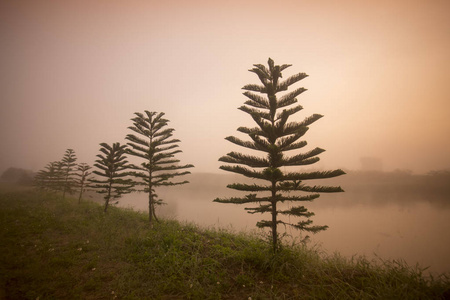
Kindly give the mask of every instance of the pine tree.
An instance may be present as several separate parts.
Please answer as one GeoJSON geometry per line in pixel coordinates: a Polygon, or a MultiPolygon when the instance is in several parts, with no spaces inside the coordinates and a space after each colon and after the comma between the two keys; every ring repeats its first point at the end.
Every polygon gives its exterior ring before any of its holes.
{"type": "Polygon", "coordinates": [[[138,134],[128,134],[125,138],[131,142],[126,143],[131,147],[126,151],[132,155],[140,158],[144,160],[139,166],[133,164],[132,168],[136,170],[133,174],[140,180],[135,183],[143,186],[142,191],[148,193],[149,201],[149,222],[152,227],[154,217],[157,221],[155,210],[155,205],[163,204],[163,200],[158,198],[158,196],[155,192],[155,188],[161,186],[168,186],[179,185],[188,183],[188,181],[183,181],[175,182],[170,180],[175,177],[190,174],[189,171],[178,172],[178,170],[194,167],[192,164],[183,165],[179,165],[179,160],[174,158],[175,154],[182,152],[181,150],[172,150],[178,147],[179,139],[171,139],[174,129],[166,127],[169,121],[163,118],[164,113],[160,113],[145,111],[145,115],[141,113],[135,113],[136,117],[132,119],[134,126],[128,128],[138,134]]]}
{"type": "Polygon", "coordinates": [[[79,204],[81,201],[82,195],[86,186],[86,183],[90,180],[89,176],[91,175],[91,172],[89,171],[92,167],[85,163],[79,163],[77,167],[77,171],[76,176],[79,177],[75,180],[76,184],[80,190],[78,200],[79,204]]]}
{"type": "Polygon", "coordinates": [[[43,169],[38,171],[34,179],[34,185],[38,188],[48,191],[52,191],[54,192],[61,191],[63,187],[63,179],[62,162],[58,161],[54,161],[47,164],[43,169]]]}
{"type": "Polygon", "coordinates": [[[64,174],[63,165],[62,161],[55,161],[57,162],[53,162],[55,169],[52,175],[51,176],[51,180],[52,190],[56,192],[62,192],[64,188],[64,174]]]}
{"type": "Polygon", "coordinates": [[[38,188],[38,189],[47,190],[49,189],[48,183],[49,173],[53,168],[53,166],[49,163],[42,169],[37,172],[34,178],[34,186],[38,188]]]}
{"type": "Polygon", "coordinates": [[[71,193],[74,185],[75,181],[73,176],[75,175],[73,171],[76,165],[76,161],[77,159],[75,153],[73,149],[67,149],[63,158],[61,162],[62,162],[63,174],[64,181],[63,188],[63,200],[65,197],[66,192],[71,193]]]}
{"type": "Polygon", "coordinates": [[[132,190],[133,184],[131,179],[124,179],[124,177],[128,176],[128,162],[126,159],[125,153],[126,145],[120,145],[120,143],[115,143],[111,146],[106,143],[100,143],[101,147],[99,151],[103,153],[96,156],[100,159],[96,160],[94,166],[98,169],[91,172],[99,176],[104,179],[91,179],[90,182],[92,183],[91,187],[97,190],[97,193],[104,194],[105,204],[104,212],[106,212],[111,199],[119,199],[124,194],[130,193],[132,190]]]}
{"type": "Polygon", "coordinates": [[[231,152],[219,159],[219,161],[238,165],[222,165],[220,169],[240,174],[253,179],[262,180],[268,184],[249,184],[235,183],[227,186],[230,188],[251,193],[243,197],[217,198],[214,202],[242,204],[253,203],[260,206],[245,208],[250,213],[271,213],[271,219],[258,222],[257,226],[261,228],[269,227],[271,231],[271,238],[274,252],[278,249],[279,235],[277,229],[278,224],[291,226],[299,230],[314,233],[325,230],[328,226],[313,226],[310,218],[315,214],[302,205],[297,204],[289,209],[280,210],[278,204],[288,201],[296,203],[300,203],[317,199],[321,193],[342,192],[341,187],[335,187],[315,185],[309,186],[305,182],[309,180],[329,178],[345,174],[341,169],[321,172],[287,172],[285,167],[294,167],[310,165],[319,161],[318,155],[325,150],[317,148],[298,154],[288,156],[287,152],[305,147],[307,142],[298,140],[308,131],[308,127],[323,116],[316,113],[299,122],[288,122],[289,117],[302,110],[302,106],[298,105],[296,97],[306,90],[301,87],[287,93],[288,87],[308,76],[304,73],[299,73],[281,81],[282,71],[292,65],[274,65],[273,59],[268,59],[268,68],[260,64],[255,65],[250,71],[257,75],[263,85],[251,84],[242,87],[247,91],[243,93],[248,99],[239,109],[249,114],[258,126],[253,128],[239,127],[237,131],[249,135],[250,141],[245,141],[233,136],[229,136],[225,139],[237,145],[250,149],[263,152],[265,157],[248,155],[235,152],[231,152]],[[307,219],[294,224],[280,220],[279,215],[302,217],[307,219]],[[299,194],[290,192],[306,192],[299,194]],[[265,195],[258,195],[261,191],[265,195]]]}

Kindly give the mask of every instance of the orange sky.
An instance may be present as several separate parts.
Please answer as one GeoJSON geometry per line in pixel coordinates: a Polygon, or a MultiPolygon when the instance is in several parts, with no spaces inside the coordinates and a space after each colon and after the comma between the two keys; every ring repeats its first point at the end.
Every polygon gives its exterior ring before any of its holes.
{"type": "Polygon", "coordinates": [[[450,168],[450,134],[448,81],[450,77],[450,1],[444,1],[199,1],[19,1],[0,1],[1,69],[0,92],[1,105],[0,118],[0,172],[10,166],[39,170],[48,162],[60,159],[67,148],[74,148],[81,162],[93,163],[101,142],[123,142],[134,112],[146,110],[165,112],[184,152],[179,158],[185,163],[194,163],[197,172],[218,172],[218,158],[231,150],[242,150],[223,139],[229,135],[238,135],[236,127],[253,125],[251,118],[237,109],[245,100],[241,88],[245,84],[258,82],[257,76],[247,71],[255,63],[266,63],[269,56],[278,64],[293,64],[283,73],[287,76],[303,71],[310,76],[295,86],[309,89],[297,99],[306,108],[291,119],[298,121],[313,113],[324,114],[324,118],[312,125],[305,137],[311,147],[325,148],[317,168],[360,169],[360,158],[368,156],[382,158],[384,170],[407,169],[420,173],[436,169],[450,168]]]}

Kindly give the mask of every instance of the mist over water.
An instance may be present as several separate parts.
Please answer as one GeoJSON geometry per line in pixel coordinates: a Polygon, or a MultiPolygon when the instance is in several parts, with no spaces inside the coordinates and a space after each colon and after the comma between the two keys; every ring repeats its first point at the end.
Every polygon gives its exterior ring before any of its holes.
{"type": "MultiPolygon", "coordinates": [[[[431,266],[428,271],[435,273],[450,272],[450,222],[450,187],[446,185],[448,174],[441,176],[421,176],[402,173],[360,173],[354,172],[341,177],[320,181],[329,185],[341,185],[346,192],[334,194],[323,194],[316,201],[301,203],[317,215],[313,216],[314,225],[329,225],[327,230],[311,236],[310,245],[320,245],[322,249],[331,255],[335,250],[347,257],[354,255],[365,255],[369,258],[376,258],[405,260],[409,265],[431,266]]],[[[255,225],[259,220],[269,219],[271,215],[249,214],[244,210],[245,205],[224,204],[211,202],[216,198],[240,195],[244,193],[225,188],[227,184],[242,181],[241,177],[226,175],[200,173],[191,175],[188,179],[191,183],[183,186],[157,189],[157,194],[169,204],[157,208],[157,216],[176,219],[180,221],[192,222],[204,227],[224,228],[236,231],[259,231],[255,225]]],[[[120,200],[119,206],[148,212],[148,195],[143,193],[135,193],[126,196],[120,200]]],[[[300,239],[299,231],[287,228],[288,238],[300,239]]],[[[293,223],[301,219],[292,217],[293,223]]],[[[285,232],[284,227],[280,227],[280,233],[285,232]]],[[[292,205],[286,202],[284,206],[292,205]]]]}

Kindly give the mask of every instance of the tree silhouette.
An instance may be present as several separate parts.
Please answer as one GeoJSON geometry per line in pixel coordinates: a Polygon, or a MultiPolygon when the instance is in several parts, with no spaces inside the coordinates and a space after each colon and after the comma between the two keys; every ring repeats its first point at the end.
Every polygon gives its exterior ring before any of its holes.
{"type": "Polygon", "coordinates": [[[321,172],[287,172],[285,167],[293,167],[309,165],[319,161],[318,155],[325,150],[317,148],[291,156],[286,155],[288,151],[300,149],[307,145],[306,141],[298,141],[308,131],[308,127],[323,116],[316,113],[299,122],[288,122],[289,117],[302,110],[302,106],[296,105],[297,101],[296,97],[306,90],[302,88],[298,88],[290,92],[286,92],[291,85],[308,76],[302,72],[281,81],[282,71],[292,65],[274,65],[273,59],[268,59],[268,68],[260,64],[255,65],[250,71],[257,75],[263,85],[250,84],[243,87],[246,92],[242,93],[249,99],[239,109],[249,114],[258,126],[253,128],[239,127],[238,131],[249,136],[251,141],[245,141],[230,135],[227,140],[235,144],[249,149],[264,152],[264,157],[253,156],[235,152],[231,152],[219,159],[219,161],[238,165],[222,165],[220,169],[240,174],[253,179],[263,180],[267,184],[248,184],[238,183],[227,185],[230,188],[251,193],[243,197],[217,198],[214,202],[242,204],[254,203],[260,206],[247,208],[248,213],[271,213],[271,220],[263,220],[257,223],[259,228],[270,227],[273,249],[277,252],[279,237],[277,230],[277,224],[288,225],[300,230],[313,233],[326,229],[328,226],[313,226],[310,218],[315,214],[303,206],[298,204],[288,209],[279,209],[278,204],[287,201],[298,203],[306,201],[312,201],[319,197],[321,193],[342,192],[342,188],[316,185],[310,187],[304,183],[308,180],[329,178],[345,174],[341,169],[321,172]],[[307,218],[295,224],[280,220],[278,215],[293,216],[307,218]],[[306,192],[298,195],[290,192],[306,192]],[[258,196],[260,192],[266,194],[258,196]]]}
{"type": "Polygon", "coordinates": [[[37,172],[34,178],[34,184],[37,188],[48,191],[57,192],[63,190],[63,185],[64,177],[62,163],[61,161],[55,161],[49,163],[41,170],[37,172]]]}
{"type": "Polygon", "coordinates": [[[65,197],[66,192],[67,192],[71,193],[76,180],[72,177],[76,174],[73,172],[76,165],[76,161],[77,159],[75,153],[73,149],[67,149],[63,158],[61,162],[62,162],[63,178],[64,182],[63,185],[63,200],[65,197]]]}
{"type": "Polygon", "coordinates": [[[115,143],[111,146],[106,143],[100,143],[101,147],[99,151],[103,153],[96,156],[100,159],[96,160],[94,166],[98,169],[91,172],[101,177],[100,179],[91,179],[90,182],[92,183],[91,187],[96,189],[97,193],[104,194],[105,204],[104,212],[106,212],[111,199],[118,199],[124,194],[130,193],[132,191],[133,183],[131,179],[124,179],[125,176],[129,175],[128,170],[128,161],[124,160],[126,159],[125,153],[126,145],[120,145],[120,143],[115,143]]]}
{"type": "Polygon", "coordinates": [[[90,180],[89,176],[91,175],[91,172],[89,171],[92,167],[85,163],[79,163],[77,167],[77,171],[79,171],[75,174],[78,178],[76,180],[76,184],[79,188],[80,190],[78,200],[79,204],[81,201],[82,195],[86,186],[86,183],[90,180]]]}
{"type": "Polygon", "coordinates": [[[138,180],[135,184],[143,187],[142,191],[148,193],[149,205],[149,222],[152,227],[154,217],[157,221],[155,210],[155,205],[163,204],[163,200],[159,198],[154,189],[160,186],[168,186],[179,185],[188,183],[188,181],[183,181],[175,182],[170,179],[191,173],[187,171],[178,172],[178,170],[194,167],[192,164],[183,165],[179,165],[179,160],[174,158],[175,154],[182,152],[181,150],[172,150],[178,147],[179,139],[171,139],[174,129],[166,127],[169,121],[163,118],[164,113],[160,113],[145,111],[145,114],[135,112],[136,117],[132,119],[134,126],[127,127],[138,135],[128,134],[126,137],[129,146],[127,153],[145,160],[139,165],[132,165],[133,170],[137,170],[133,174],[138,180]]]}

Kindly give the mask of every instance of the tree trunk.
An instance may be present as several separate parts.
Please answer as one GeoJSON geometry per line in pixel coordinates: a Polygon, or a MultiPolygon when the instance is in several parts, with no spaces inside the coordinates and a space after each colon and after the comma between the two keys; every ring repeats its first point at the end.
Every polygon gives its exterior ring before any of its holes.
{"type": "Polygon", "coordinates": [[[274,254],[276,252],[278,247],[277,242],[278,244],[277,224],[277,211],[276,192],[276,183],[272,181],[272,202],[271,200],[272,206],[272,213],[271,211],[272,217],[272,238],[273,250],[274,254]]]}
{"type": "Polygon", "coordinates": [[[277,226],[276,207],[276,202],[272,202],[272,238],[273,248],[273,252],[277,252],[278,246],[278,241],[277,226]]]}
{"type": "Polygon", "coordinates": [[[66,187],[67,182],[66,184],[67,180],[64,184],[63,189],[63,193],[62,198],[65,199],[66,187]]]}
{"type": "Polygon", "coordinates": [[[107,210],[109,203],[109,197],[111,196],[107,196],[105,203],[104,213],[108,212],[107,211],[107,210]]]}
{"type": "Polygon", "coordinates": [[[154,205],[153,210],[153,214],[155,221],[159,223],[159,220],[156,215],[156,210],[154,205]]]}
{"type": "Polygon", "coordinates": [[[104,212],[106,213],[107,211],[107,207],[108,209],[109,201],[111,196],[111,192],[112,184],[111,181],[109,184],[108,193],[106,197],[104,212]]]}
{"type": "Polygon", "coordinates": [[[84,183],[82,180],[81,184],[79,197],[78,202],[79,205],[81,202],[81,200],[83,192],[84,187],[84,183]]]}
{"type": "MultiPolygon", "coordinates": [[[[152,173],[153,173],[151,168],[148,172],[149,178],[148,186],[149,194],[149,220],[150,228],[153,228],[153,218],[154,216],[156,220],[155,209],[154,200],[154,196],[152,186],[152,182],[153,178],[152,173]]],[[[150,146],[152,142],[152,137],[150,137],[150,146]]],[[[150,159],[150,163],[152,163],[152,159],[150,159]]]]}
{"type": "Polygon", "coordinates": [[[65,196],[68,183],[68,172],[67,170],[67,175],[66,175],[64,184],[63,189],[63,199],[65,199],[65,196]]]}
{"type": "Polygon", "coordinates": [[[149,222],[151,229],[153,226],[153,215],[154,215],[153,194],[151,188],[151,184],[149,184],[149,222]]]}

